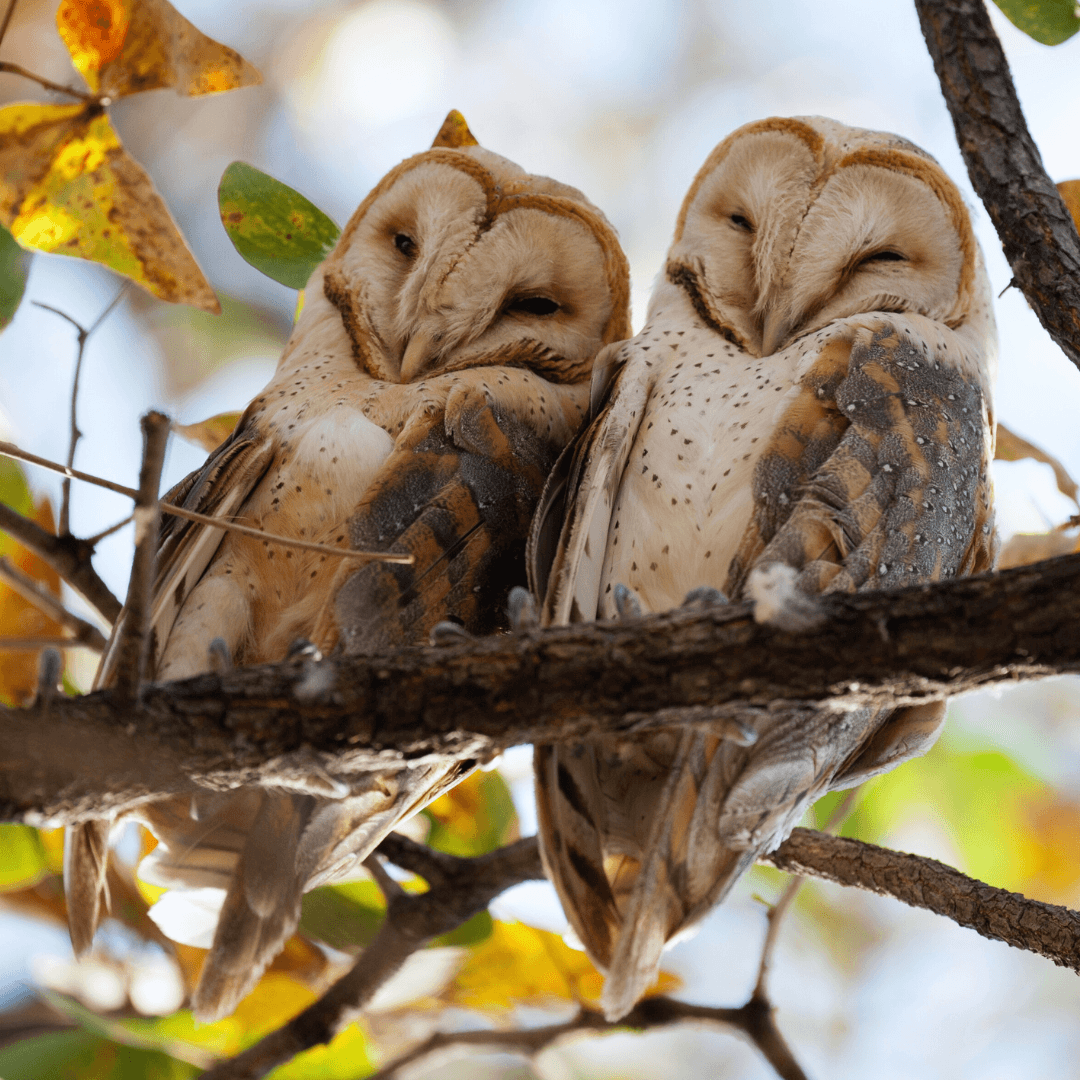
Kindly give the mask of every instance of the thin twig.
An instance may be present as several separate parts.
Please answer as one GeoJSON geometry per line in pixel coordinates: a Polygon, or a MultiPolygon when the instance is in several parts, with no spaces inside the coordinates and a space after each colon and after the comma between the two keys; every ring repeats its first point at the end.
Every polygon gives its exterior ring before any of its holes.
{"type": "MultiPolygon", "coordinates": [[[[86,328],[65,312],[48,304],[33,300],[34,305],[61,317],[70,323],[76,330],[77,349],[70,404],[70,435],[67,468],[71,469],[74,463],[76,447],[81,434],[77,424],[77,401],[82,367],[86,346],[90,338],[117,306],[127,292],[128,284],[126,281],[90,327],[86,328]]],[[[58,535],[65,536],[70,534],[69,524],[71,480],[70,476],[65,476],[62,486],[62,498],[58,529],[58,535]]]]}
{"type": "Polygon", "coordinates": [[[129,515],[113,525],[90,537],[85,538],[84,542],[95,547],[102,540],[112,535],[120,530],[130,523],[133,519],[133,515],[129,515]]]}
{"type": "Polygon", "coordinates": [[[8,29],[16,7],[18,0],[10,0],[2,20],[0,23],[0,43],[2,43],[8,29]]]}
{"type": "Polygon", "coordinates": [[[106,638],[97,627],[68,610],[61,602],[32,578],[17,568],[5,557],[0,557],[0,578],[21,596],[55,621],[73,632],[75,636],[71,643],[82,644],[99,652],[105,650],[106,638]]]}
{"type": "Polygon", "coordinates": [[[17,64],[6,61],[0,61],[0,71],[17,75],[27,78],[50,90],[65,94],[91,104],[97,104],[100,99],[91,93],[56,83],[35,74],[17,64]]]}
{"type": "MultiPolygon", "coordinates": [[[[342,548],[290,538],[251,527],[226,518],[208,516],[167,502],[159,502],[158,508],[161,512],[197,523],[259,539],[272,544],[300,549],[345,559],[377,561],[411,566],[415,558],[411,555],[342,548]]],[[[0,454],[38,466],[65,476],[98,486],[136,500],[139,493],[134,489],[57,463],[24,450],[6,441],[0,441],[0,454]]]]}
{"type": "Polygon", "coordinates": [[[158,491],[170,426],[169,418],[161,413],[153,411],[144,416],[141,421],[144,443],[139,489],[135,502],[135,552],[124,609],[126,614],[120,625],[115,672],[114,689],[120,700],[134,702],[145,676],[149,652],[150,626],[155,561],[160,517],[158,510],[158,491]]]}
{"type": "Polygon", "coordinates": [[[60,649],[75,648],[85,648],[100,653],[104,647],[95,643],[83,641],[73,638],[42,636],[40,637],[0,638],[0,650],[7,651],[36,651],[46,648],[56,648],[60,649]]]}
{"type": "Polygon", "coordinates": [[[57,537],[6,505],[0,503],[0,531],[7,533],[40,558],[54,570],[111,624],[119,615],[122,605],[92,567],[93,545],[72,536],[57,537]]]}

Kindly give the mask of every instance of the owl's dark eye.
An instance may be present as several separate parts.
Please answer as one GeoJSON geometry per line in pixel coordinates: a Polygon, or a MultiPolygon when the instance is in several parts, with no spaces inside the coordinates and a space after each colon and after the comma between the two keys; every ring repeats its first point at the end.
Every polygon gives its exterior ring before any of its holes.
{"type": "Polygon", "coordinates": [[[741,229],[747,232],[753,233],[755,228],[751,221],[744,216],[739,214],[732,214],[730,217],[731,222],[741,229]]]}
{"type": "Polygon", "coordinates": [[[890,250],[883,250],[869,255],[860,260],[859,267],[874,262],[884,262],[907,261],[905,256],[898,252],[890,250]]]}
{"type": "Polygon", "coordinates": [[[411,259],[416,256],[418,249],[416,242],[408,235],[404,233],[397,233],[394,239],[395,246],[406,258],[411,259]]]}
{"type": "Polygon", "coordinates": [[[537,316],[551,316],[560,310],[560,305],[552,299],[544,296],[530,296],[516,299],[508,305],[507,310],[512,312],[537,316]]]}

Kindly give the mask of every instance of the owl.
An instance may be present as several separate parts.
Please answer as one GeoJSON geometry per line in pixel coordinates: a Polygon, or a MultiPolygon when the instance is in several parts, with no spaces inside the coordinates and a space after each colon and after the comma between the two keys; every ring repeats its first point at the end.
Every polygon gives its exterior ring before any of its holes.
{"type": "MultiPolygon", "coordinates": [[[[162,525],[152,615],[152,676],[159,681],[186,678],[211,669],[211,653],[240,665],[280,661],[297,641],[352,655],[426,641],[433,626],[448,619],[477,635],[503,627],[508,590],[525,579],[524,552],[529,523],[552,464],[579,427],[586,410],[592,361],[599,348],[628,336],[629,272],[615,233],[602,214],[576,189],[526,171],[478,145],[459,114],[451,113],[430,150],[405,160],[374,186],[308,284],[304,308],[269,384],[247,407],[230,438],[166,500],[288,537],[326,545],[412,554],[413,564],[357,563],[166,517],[162,525]]],[[[142,806],[135,816],[153,830],[160,844],[139,869],[144,880],[179,889],[215,888],[221,904],[211,948],[192,1001],[197,1016],[210,1020],[231,1011],[295,930],[304,891],[355,871],[385,834],[465,775],[472,763],[452,762],[366,774],[334,774],[332,761],[313,765],[310,779],[287,789],[252,787],[173,798],[142,806]]],[[[88,948],[102,911],[108,823],[93,822],[68,830],[65,871],[73,941],[78,953],[88,948]]],[[[110,685],[115,657],[107,651],[98,685],[110,685]]]]}
{"type": "MultiPolygon", "coordinates": [[[[531,537],[530,570],[547,625],[754,596],[788,590],[789,610],[818,594],[909,585],[988,570],[994,554],[989,464],[993,439],[991,388],[996,362],[996,336],[987,277],[962,197],[934,159],[904,139],[819,118],[772,118],[742,127],[717,146],[691,184],[641,333],[597,356],[595,380],[609,387],[588,429],[553,474],[531,537]]],[[[542,853],[572,926],[606,976],[602,1005],[613,1020],[626,1014],[656,976],[662,947],[717,904],[760,853],[776,848],[817,796],[857,783],[929,748],[941,726],[944,704],[915,709],[777,712],[760,723],[753,746],[738,745],[702,728],[657,733],[639,741],[605,738],[536,748],[535,768],[542,853]]]]}

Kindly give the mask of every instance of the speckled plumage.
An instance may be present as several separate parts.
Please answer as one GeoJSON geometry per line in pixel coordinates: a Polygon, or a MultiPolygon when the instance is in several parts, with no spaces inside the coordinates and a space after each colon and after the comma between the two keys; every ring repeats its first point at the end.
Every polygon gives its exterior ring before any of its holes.
{"type": "MultiPolygon", "coordinates": [[[[632,588],[645,612],[669,609],[702,585],[741,599],[754,568],[790,566],[796,587],[807,594],[906,585],[987,569],[995,554],[989,477],[993,424],[990,394],[997,349],[988,283],[966,210],[955,188],[929,155],[896,136],[853,129],[829,120],[776,118],[745,126],[716,147],[691,186],[642,332],[604,358],[611,384],[586,433],[556,471],[534,527],[530,568],[546,624],[617,616],[616,585],[632,588]]],[[[603,1006],[612,1019],[626,1013],[654,979],[664,943],[708,912],[761,851],[780,843],[815,797],[886,770],[932,745],[945,711],[940,706],[882,711],[775,713],[748,748],[701,731],[661,733],[637,742],[603,739],[536,749],[540,833],[545,861],[574,928],[606,975],[603,1006]]]]}
{"type": "MultiPolygon", "coordinates": [[[[409,553],[414,564],[356,563],[168,518],[163,523],[153,606],[152,670],[157,681],[187,677],[210,669],[209,645],[218,638],[236,665],[280,661],[297,638],[356,654],[425,641],[436,622],[452,619],[474,634],[504,627],[507,592],[523,580],[526,530],[550,467],[578,427],[587,403],[589,374],[596,351],[628,334],[628,270],[614,231],[580,191],[532,174],[478,146],[459,116],[452,113],[433,148],[395,167],[365,199],[306,288],[306,305],[269,384],[247,408],[231,437],[167,497],[174,502],[284,536],[333,546],[409,553]]],[[[356,869],[387,832],[467,774],[468,763],[437,763],[374,774],[339,773],[330,759],[311,763],[309,778],[277,788],[175,798],[141,808],[137,815],[161,841],[140,872],[163,886],[222,889],[222,909],[192,1006],[206,1020],[231,1012],[296,928],[303,891],[356,869]]],[[[73,941],[80,952],[88,948],[102,908],[104,823],[70,829],[66,867],[73,941]]],[[[109,652],[98,685],[109,685],[114,658],[109,652]]]]}

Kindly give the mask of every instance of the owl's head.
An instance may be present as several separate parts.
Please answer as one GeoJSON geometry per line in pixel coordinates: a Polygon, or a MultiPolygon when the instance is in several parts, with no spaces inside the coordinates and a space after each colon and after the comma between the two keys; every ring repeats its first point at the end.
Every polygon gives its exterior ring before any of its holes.
{"type": "Polygon", "coordinates": [[[886,311],[922,315],[955,329],[979,321],[978,334],[993,333],[988,284],[969,216],[958,190],[933,158],[899,136],[853,128],[826,118],[771,118],[739,128],[715,148],[696,177],[682,205],[666,269],[669,280],[686,291],[702,317],[749,352],[762,356],[778,351],[798,337],[838,319],[869,312],[886,311]]]}
{"type": "Polygon", "coordinates": [[[451,112],[430,149],[406,160],[388,173],[359,206],[321,270],[324,294],[340,313],[360,366],[377,379],[406,383],[448,371],[487,365],[527,366],[551,381],[570,384],[586,379],[600,346],[629,336],[629,270],[614,230],[601,213],[577,189],[531,173],[478,145],[459,113],[451,112]]]}

